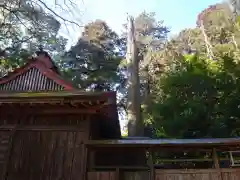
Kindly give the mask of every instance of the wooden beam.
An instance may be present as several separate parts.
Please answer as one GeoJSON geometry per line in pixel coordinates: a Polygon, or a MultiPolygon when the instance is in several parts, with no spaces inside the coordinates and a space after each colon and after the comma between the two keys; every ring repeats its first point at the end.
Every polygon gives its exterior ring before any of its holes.
{"type": "Polygon", "coordinates": [[[43,114],[95,114],[96,112],[96,110],[94,109],[70,109],[59,108],[55,109],[45,109],[41,112],[42,111],[36,113],[43,114]]]}
{"type": "MultiPolygon", "coordinates": [[[[49,126],[42,126],[34,125],[36,126],[32,125],[31,126],[25,125],[27,126],[18,127],[17,126],[16,131],[84,131],[84,127],[80,126],[82,127],[70,126],[51,126],[53,127],[49,126]]],[[[8,125],[10,126],[0,126],[0,131],[9,131],[15,128],[14,127],[14,126],[8,125]]]]}
{"type": "MultiPolygon", "coordinates": [[[[184,147],[179,147],[179,145],[173,145],[169,147],[164,146],[156,148],[151,148],[153,152],[178,152],[182,151],[183,152],[187,151],[196,152],[202,151],[203,152],[212,152],[212,148],[211,147],[207,148],[201,147],[188,147],[182,146],[184,147]]],[[[147,149],[147,148],[139,146],[134,147],[130,147],[126,145],[122,145],[122,146],[115,147],[109,146],[91,146],[92,149],[95,149],[99,151],[105,151],[110,149],[115,151],[117,149],[128,149],[128,151],[132,151],[142,149],[147,149]]],[[[218,145],[220,146],[215,146],[216,150],[221,151],[227,151],[236,150],[240,150],[240,147],[237,145],[230,144],[226,146],[218,145]]]]}
{"type": "Polygon", "coordinates": [[[92,108],[72,108],[58,107],[54,107],[52,108],[47,108],[49,109],[43,108],[24,108],[18,109],[14,108],[6,109],[0,109],[0,114],[4,115],[4,114],[8,115],[9,114],[15,113],[20,114],[20,115],[24,113],[25,114],[94,114],[98,111],[96,109],[92,108]]]}
{"type": "Polygon", "coordinates": [[[82,98],[76,97],[57,97],[53,98],[49,97],[18,97],[14,98],[9,97],[5,98],[1,98],[1,100],[0,105],[15,104],[63,104],[72,103],[79,104],[83,103],[90,104],[98,104],[109,103],[108,98],[104,97],[80,97],[82,98]]]}
{"type": "Polygon", "coordinates": [[[103,169],[107,169],[105,170],[109,169],[116,170],[116,169],[123,170],[149,170],[151,169],[147,166],[96,166],[91,168],[95,169],[93,170],[103,169]]]}

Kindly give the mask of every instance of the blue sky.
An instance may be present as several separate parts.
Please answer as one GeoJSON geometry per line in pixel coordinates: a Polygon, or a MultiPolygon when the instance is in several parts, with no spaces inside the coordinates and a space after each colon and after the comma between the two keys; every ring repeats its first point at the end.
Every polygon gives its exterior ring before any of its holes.
{"type": "MultiPolygon", "coordinates": [[[[131,15],[136,16],[140,13],[144,11],[151,12],[155,12],[157,20],[164,20],[165,24],[171,28],[171,34],[175,34],[185,28],[194,27],[196,22],[197,14],[210,5],[215,3],[222,2],[222,0],[78,0],[78,7],[75,12],[74,19],[80,22],[80,24],[85,24],[96,19],[101,19],[106,21],[112,29],[121,34],[122,24],[126,21],[127,13],[131,15]]],[[[75,27],[67,32],[64,27],[61,32],[70,38],[69,44],[73,44],[79,35],[80,37],[81,31],[79,28],[75,27]]]]}

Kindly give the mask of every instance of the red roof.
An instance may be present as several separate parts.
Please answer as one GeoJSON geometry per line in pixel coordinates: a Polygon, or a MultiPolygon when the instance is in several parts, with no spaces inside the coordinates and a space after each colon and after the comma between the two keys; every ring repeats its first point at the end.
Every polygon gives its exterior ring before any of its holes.
{"type": "Polygon", "coordinates": [[[40,61],[36,58],[31,58],[28,63],[27,63],[23,66],[14,70],[14,71],[9,73],[8,75],[1,78],[0,79],[0,86],[9,82],[13,80],[27,72],[31,69],[34,68],[38,70],[43,76],[47,76],[46,77],[62,87],[63,90],[74,90],[73,86],[69,83],[64,80],[61,76],[51,69],[47,68],[44,64],[44,63],[40,61]]]}

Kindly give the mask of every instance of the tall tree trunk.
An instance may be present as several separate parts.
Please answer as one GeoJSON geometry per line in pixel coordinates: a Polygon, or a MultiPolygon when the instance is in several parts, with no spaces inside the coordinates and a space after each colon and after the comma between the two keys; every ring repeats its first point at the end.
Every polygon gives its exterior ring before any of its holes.
{"type": "Polygon", "coordinates": [[[229,0],[227,1],[233,14],[234,18],[235,21],[236,19],[236,17],[240,15],[240,1],[238,0],[229,0]]]}
{"type": "Polygon", "coordinates": [[[135,35],[134,18],[129,16],[128,29],[127,52],[126,59],[127,59],[128,67],[128,81],[127,85],[128,91],[127,114],[128,124],[128,136],[141,136],[143,133],[141,118],[140,103],[140,92],[139,71],[139,65],[137,49],[136,44],[135,35]]]}
{"type": "Polygon", "coordinates": [[[202,33],[204,37],[205,45],[207,50],[208,58],[213,59],[214,55],[213,55],[211,43],[209,41],[207,35],[205,31],[205,26],[204,28],[203,20],[201,20],[201,26],[200,26],[202,33]]]}
{"type": "MultiPolygon", "coordinates": [[[[152,56],[152,51],[150,50],[148,50],[147,53],[145,53],[143,57],[143,61],[142,65],[140,69],[140,75],[142,80],[140,82],[142,85],[143,90],[142,97],[142,102],[141,104],[143,105],[142,110],[143,114],[148,114],[149,112],[150,93],[150,84],[149,65],[152,59],[151,54],[152,56]]],[[[149,124],[145,125],[144,126],[144,136],[149,137],[150,137],[153,135],[150,133],[151,125],[149,124]]]]}
{"type": "Polygon", "coordinates": [[[234,34],[232,34],[232,40],[237,51],[239,51],[237,42],[236,42],[234,34]]]}

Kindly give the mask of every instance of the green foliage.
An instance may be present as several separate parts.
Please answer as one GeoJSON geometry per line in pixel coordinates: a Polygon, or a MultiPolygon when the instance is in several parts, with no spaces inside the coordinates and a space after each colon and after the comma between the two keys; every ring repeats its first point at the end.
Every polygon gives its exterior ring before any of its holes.
{"type": "Polygon", "coordinates": [[[239,106],[238,105],[240,102],[238,97],[240,82],[238,79],[240,71],[239,70],[239,66],[231,58],[225,57],[218,61],[210,61],[197,56],[188,56],[181,59],[182,63],[181,68],[177,71],[167,73],[158,79],[158,85],[156,88],[160,91],[152,106],[152,114],[155,125],[156,125],[165,131],[168,137],[190,138],[211,137],[221,137],[238,136],[240,132],[236,127],[238,127],[240,122],[239,106]]]}
{"type": "Polygon", "coordinates": [[[49,52],[49,54],[55,58],[56,54],[60,55],[63,51],[64,52],[67,40],[61,36],[57,35],[61,24],[52,16],[47,13],[42,9],[37,6],[30,3],[24,3],[14,6],[12,6],[10,10],[7,6],[0,7],[1,11],[0,16],[0,53],[1,62],[0,67],[1,70],[0,75],[1,76],[5,74],[9,71],[24,64],[26,59],[33,54],[38,50],[40,45],[44,48],[43,49],[49,52]]]}
{"type": "Polygon", "coordinates": [[[175,37],[166,43],[164,48],[152,53],[153,60],[152,62],[153,66],[150,74],[150,93],[148,101],[149,106],[147,111],[143,111],[144,121],[153,125],[153,137],[190,138],[213,137],[222,137],[239,136],[240,117],[239,110],[239,69],[240,52],[239,50],[240,36],[239,25],[233,23],[232,14],[229,8],[226,4],[222,3],[211,6],[200,14],[197,21],[198,26],[195,28],[183,30],[175,37]],[[202,20],[205,32],[208,40],[211,46],[209,46],[213,53],[213,59],[208,59],[207,43],[200,25],[202,20]]]}
{"type": "Polygon", "coordinates": [[[114,85],[119,81],[118,70],[118,66],[120,63],[121,59],[118,52],[116,50],[120,42],[120,40],[116,33],[112,31],[104,21],[100,20],[97,20],[93,22],[86,25],[83,32],[82,36],[78,41],[76,45],[72,46],[70,50],[66,52],[65,59],[62,63],[63,70],[65,68],[65,73],[68,72],[69,76],[76,85],[82,89],[100,90],[107,90],[114,89],[114,85]]]}

